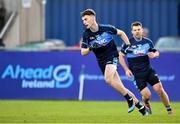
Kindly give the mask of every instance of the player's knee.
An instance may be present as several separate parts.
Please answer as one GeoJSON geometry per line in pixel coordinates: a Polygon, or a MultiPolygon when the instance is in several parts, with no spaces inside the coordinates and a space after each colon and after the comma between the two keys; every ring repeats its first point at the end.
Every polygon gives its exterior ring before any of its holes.
{"type": "Polygon", "coordinates": [[[151,93],[149,92],[147,92],[143,94],[143,98],[146,99],[150,99],[151,97],[151,93]]]}
{"type": "Polygon", "coordinates": [[[151,93],[149,89],[148,88],[144,88],[141,92],[141,94],[144,100],[145,99],[150,99],[151,97],[151,93]]]}
{"type": "Polygon", "coordinates": [[[159,96],[160,96],[165,92],[162,86],[163,85],[156,85],[156,87],[154,89],[159,96]]]}
{"type": "Polygon", "coordinates": [[[159,96],[163,95],[164,90],[162,89],[164,88],[158,88],[160,89],[156,90],[156,92],[159,96]]]}
{"type": "Polygon", "coordinates": [[[108,76],[104,76],[104,80],[105,80],[107,84],[111,85],[112,81],[112,78],[108,76]]]}

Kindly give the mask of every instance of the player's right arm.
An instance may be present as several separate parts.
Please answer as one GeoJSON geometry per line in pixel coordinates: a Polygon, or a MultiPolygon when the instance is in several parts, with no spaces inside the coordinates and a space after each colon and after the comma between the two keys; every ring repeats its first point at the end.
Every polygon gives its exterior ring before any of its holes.
{"type": "Polygon", "coordinates": [[[81,48],[81,55],[84,55],[82,56],[88,55],[90,51],[89,48],[90,47],[86,48],[81,48]]]}
{"type": "Polygon", "coordinates": [[[88,37],[86,32],[84,32],[83,35],[83,39],[81,45],[81,55],[83,55],[84,56],[89,54],[90,50],[88,43],[88,37]]]}

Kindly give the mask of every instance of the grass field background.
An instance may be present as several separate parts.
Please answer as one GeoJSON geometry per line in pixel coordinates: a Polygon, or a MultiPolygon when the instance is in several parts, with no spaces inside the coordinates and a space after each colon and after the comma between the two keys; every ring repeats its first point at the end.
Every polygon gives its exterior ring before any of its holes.
{"type": "Polygon", "coordinates": [[[45,101],[35,100],[0,100],[0,123],[180,123],[180,103],[178,102],[173,102],[172,105],[174,111],[174,115],[171,116],[167,115],[167,113],[162,103],[158,102],[153,102],[152,105],[153,110],[153,114],[149,116],[143,116],[139,113],[137,109],[131,113],[127,113],[127,106],[126,102],[112,101],[65,101],[57,100],[53,101],[47,100],[49,101],[43,100],[45,101]]]}

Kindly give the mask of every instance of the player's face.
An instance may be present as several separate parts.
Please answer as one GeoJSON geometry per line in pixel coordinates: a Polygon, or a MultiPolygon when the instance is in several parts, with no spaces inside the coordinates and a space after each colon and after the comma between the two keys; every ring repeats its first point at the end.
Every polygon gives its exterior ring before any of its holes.
{"type": "Polygon", "coordinates": [[[83,24],[87,27],[85,28],[89,28],[88,29],[93,25],[95,16],[91,15],[86,15],[82,17],[83,24]]]}
{"type": "Polygon", "coordinates": [[[143,31],[142,27],[140,26],[133,26],[132,29],[133,38],[134,36],[136,39],[140,39],[142,37],[143,31]]]}

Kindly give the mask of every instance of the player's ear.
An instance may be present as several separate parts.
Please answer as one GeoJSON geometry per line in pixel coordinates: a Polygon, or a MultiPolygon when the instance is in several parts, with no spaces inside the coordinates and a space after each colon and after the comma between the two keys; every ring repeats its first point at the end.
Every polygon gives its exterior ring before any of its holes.
{"type": "Polygon", "coordinates": [[[133,34],[133,30],[131,30],[132,35],[133,34]]]}
{"type": "Polygon", "coordinates": [[[95,20],[96,22],[96,18],[93,14],[92,16],[93,20],[95,20]]]}

